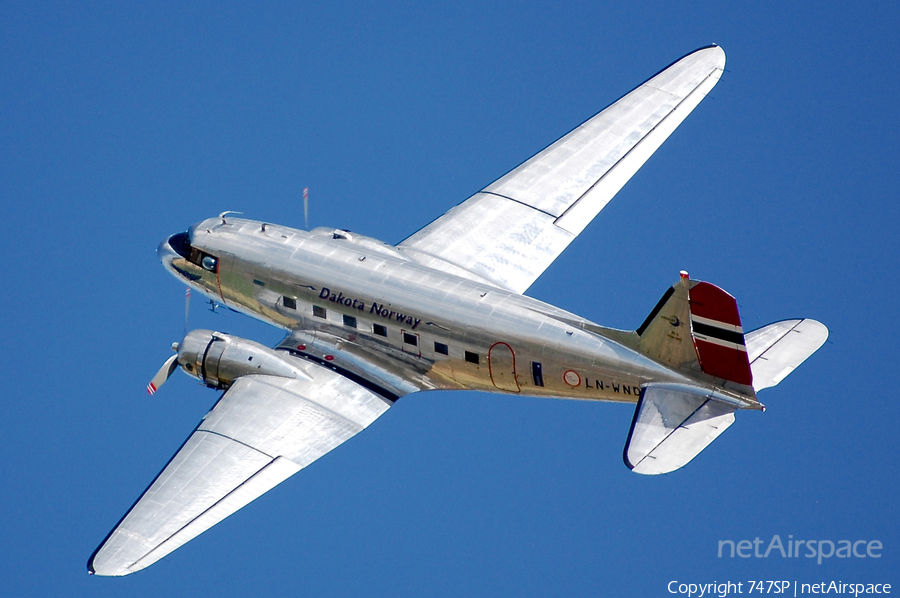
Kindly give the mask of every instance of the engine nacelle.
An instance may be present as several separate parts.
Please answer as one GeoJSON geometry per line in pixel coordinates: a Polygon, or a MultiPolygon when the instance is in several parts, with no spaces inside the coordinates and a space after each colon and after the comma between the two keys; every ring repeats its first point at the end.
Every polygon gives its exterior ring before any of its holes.
{"type": "Polygon", "coordinates": [[[179,345],[177,362],[186,373],[199,379],[209,387],[225,390],[239,377],[244,375],[255,374],[310,380],[310,376],[294,363],[291,357],[252,341],[218,332],[206,330],[195,330],[188,333],[179,345]]]}

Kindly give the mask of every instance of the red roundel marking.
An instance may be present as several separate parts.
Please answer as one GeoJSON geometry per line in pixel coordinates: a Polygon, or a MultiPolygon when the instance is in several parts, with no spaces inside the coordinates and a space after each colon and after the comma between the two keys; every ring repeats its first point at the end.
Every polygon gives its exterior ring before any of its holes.
{"type": "Polygon", "coordinates": [[[334,360],[334,356],[330,355],[326,355],[325,358],[326,361],[330,361],[334,360]]]}
{"type": "Polygon", "coordinates": [[[580,386],[581,382],[581,377],[576,371],[572,370],[566,370],[563,375],[563,381],[568,385],[572,387],[576,387],[580,386]]]}
{"type": "Polygon", "coordinates": [[[298,350],[303,351],[307,348],[305,344],[300,344],[302,345],[298,345],[297,348],[298,350]]]}

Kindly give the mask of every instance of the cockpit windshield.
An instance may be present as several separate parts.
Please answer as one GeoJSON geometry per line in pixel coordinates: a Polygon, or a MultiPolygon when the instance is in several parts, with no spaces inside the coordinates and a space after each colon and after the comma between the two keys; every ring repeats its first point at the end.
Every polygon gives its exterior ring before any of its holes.
{"type": "Polygon", "coordinates": [[[189,232],[182,232],[171,236],[168,240],[168,244],[176,253],[192,263],[200,266],[204,269],[211,272],[217,272],[218,258],[202,251],[194,247],[190,244],[190,237],[189,232]]]}
{"type": "Polygon", "coordinates": [[[168,240],[168,243],[175,252],[186,259],[190,259],[191,249],[190,240],[188,232],[182,232],[171,236],[168,240]]]}

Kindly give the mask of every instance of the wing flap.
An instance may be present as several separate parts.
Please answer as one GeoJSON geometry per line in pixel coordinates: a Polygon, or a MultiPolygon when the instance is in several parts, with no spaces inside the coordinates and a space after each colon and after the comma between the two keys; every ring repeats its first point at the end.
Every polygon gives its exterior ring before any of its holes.
{"type": "Polygon", "coordinates": [[[522,291],[537,277],[534,273],[542,273],[576,236],[554,225],[554,216],[500,196],[488,193],[479,193],[473,198],[455,207],[444,216],[434,223],[435,229],[423,236],[422,242],[414,240],[424,229],[401,244],[400,248],[411,257],[434,268],[458,275],[457,268],[470,272],[480,279],[505,288],[522,287],[520,281],[529,281],[522,291]],[[435,259],[422,260],[419,253],[435,259]]]}
{"type": "Polygon", "coordinates": [[[658,475],[676,470],[689,462],[733,423],[737,405],[726,397],[702,388],[679,384],[650,384],[645,387],[638,403],[624,452],[624,459],[627,466],[637,473],[648,475],[658,475]]]}
{"type": "Polygon", "coordinates": [[[756,391],[775,386],[821,347],[827,339],[829,334],[828,329],[820,322],[810,319],[796,319],[777,322],[745,334],[747,350],[753,376],[753,386],[756,391]]]}
{"type": "Polygon", "coordinates": [[[150,565],[252,501],[368,426],[390,406],[379,396],[332,371],[313,364],[308,364],[312,380],[253,375],[240,377],[223,396],[156,479],[91,557],[88,570],[101,575],[126,575],[150,565]]]}
{"type": "Polygon", "coordinates": [[[588,224],[716,84],[724,68],[725,56],[721,48],[708,46],[684,57],[495,182],[402,242],[398,247],[414,257],[419,252],[472,272],[506,289],[523,293],[549,265],[588,224]]]}

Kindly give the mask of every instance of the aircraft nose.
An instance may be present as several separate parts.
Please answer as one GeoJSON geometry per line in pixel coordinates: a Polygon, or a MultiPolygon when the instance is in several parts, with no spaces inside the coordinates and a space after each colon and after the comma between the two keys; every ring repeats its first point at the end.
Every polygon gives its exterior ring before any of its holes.
{"type": "Polygon", "coordinates": [[[180,259],[189,259],[191,252],[190,237],[188,232],[181,232],[172,235],[161,241],[157,249],[157,256],[165,268],[172,274],[185,274],[175,267],[175,262],[180,259]]]}
{"type": "Polygon", "coordinates": [[[176,253],[169,243],[169,237],[161,241],[157,249],[157,255],[160,261],[165,265],[177,256],[176,253]]]}
{"type": "Polygon", "coordinates": [[[157,253],[161,262],[166,263],[167,258],[171,259],[178,256],[188,259],[191,251],[190,240],[188,232],[181,232],[170,236],[162,241],[157,248],[157,253]]]}

